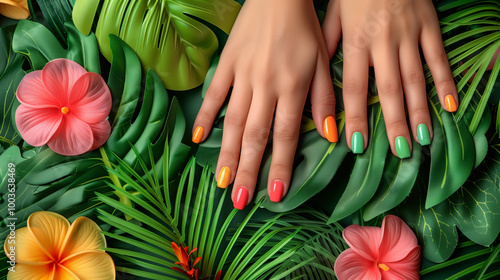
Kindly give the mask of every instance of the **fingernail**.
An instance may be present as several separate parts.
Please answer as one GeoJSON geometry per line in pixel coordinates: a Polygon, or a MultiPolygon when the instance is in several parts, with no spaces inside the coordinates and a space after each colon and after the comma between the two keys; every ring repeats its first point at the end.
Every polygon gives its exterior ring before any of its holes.
{"type": "Polygon", "coordinates": [[[410,151],[408,143],[405,137],[400,136],[396,138],[395,142],[396,152],[399,158],[403,159],[406,158],[410,157],[410,151]]]}
{"type": "Polygon", "coordinates": [[[338,135],[336,122],[333,116],[329,116],[324,120],[323,131],[325,136],[329,142],[334,143],[338,141],[338,135]]]}
{"type": "Polygon", "coordinates": [[[248,191],[247,189],[243,187],[239,187],[236,192],[235,199],[235,200],[233,204],[234,208],[241,210],[243,210],[247,203],[248,199],[248,191]]]}
{"type": "Polygon", "coordinates": [[[226,189],[229,184],[231,176],[231,170],[226,166],[225,166],[220,169],[218,178],[217,185],[219,188],[226,189]]]}
{"type": "Polygon", "coordinates": [[[364,144],[363,135],[359,132],[354,132],[352,136],[351,146],[354,154],[362,154],[364,150],[364,144]]]}
{"type": "Polygon", "coordinates": [[[203,137],[204,131],[203,127],[199,126],[197,126],[193,134],[192,138],[192,142],[196,143],[196,144],[200,143],[203,137]]]}
{"type": "Polygon", "coordinates": [[[452,94],[445,96],[445,105],[448,111],[450,112],[454,112],[458,109],[457,108],[456,102],[452,94]]]}
{"type": "Polygon", "coordinates": [[[284,188],[284,186],[282,182],[278,180],[276,180],[272,183],[270,195],[270,200],[273,202],[278,202],[282,199],[284,188]]]}
{"type": "Polygon", "coordinates": [[[417,136],[420,144],[423,145],[429,145],[431,142],[428,128],[425,124],[421,123],[423,124],[418,125],[417,130],[417,136]]]}

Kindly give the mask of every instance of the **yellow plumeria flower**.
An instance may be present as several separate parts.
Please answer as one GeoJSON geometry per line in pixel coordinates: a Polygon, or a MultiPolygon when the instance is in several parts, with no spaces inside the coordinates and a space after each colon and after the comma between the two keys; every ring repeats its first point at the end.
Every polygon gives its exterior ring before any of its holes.
{"type": "Polygon", "coordinates": [[[0,0],[0,14],[6,17],[19,20],[28,18],[30,14],[27,2],[27,0],[0,0]]]}
{"type": "Polygon", "coordinates": [[[66,280],[91,280],[106,280],[115,279],[115,268],[112,258],[101,249],[107,246],[99,225],[85,217],[79,217],[70,225],[67,219],[57,213],[42,211],[31,214],[28,219],[27,227],[16,229],[14,243],[7,238],[3,248],[8,257],[14,256],[16,264],[8,271],[7,280],[39,279],[44,280],[61,279],[66,280]],[[14,255],[10,254],[14,251],[14,255]]]}

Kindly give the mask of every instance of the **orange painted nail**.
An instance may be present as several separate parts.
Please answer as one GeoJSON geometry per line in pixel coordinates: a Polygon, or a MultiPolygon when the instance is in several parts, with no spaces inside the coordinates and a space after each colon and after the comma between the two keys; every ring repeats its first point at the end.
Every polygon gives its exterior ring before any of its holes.
{"type": "Polygon", "coordinates": [[[231,170],[229,169],[230,168],[225,166],[220,169],[218,178],[217,182],[217,186],[220,188],[225,189],[229,184],[231,176],[231,170]]]}
{"type": "Polygon", "coordinates": [[[325,118],[323,126],[323,131],[325,136],[329,142],[334,143],[338,141],[338,137],[337,126],[335,119],[334,120],[333,116],[327,116],[329,117],[325,118]]]}
{"type": "Polygon", "coordinates": [[[193,134],[192,138],[192,142],[196,143],[196,144],[200,143],[203,137],[204,131],[203,127],[199,126],[197,126],[193,134]]]}
{"type": "Polygon", "coordinates": [[[457,109],[456,101],[452,95],[447,95],[445,98],[445,105],[448,111],[451,112],[455,112],[457,109]]]}

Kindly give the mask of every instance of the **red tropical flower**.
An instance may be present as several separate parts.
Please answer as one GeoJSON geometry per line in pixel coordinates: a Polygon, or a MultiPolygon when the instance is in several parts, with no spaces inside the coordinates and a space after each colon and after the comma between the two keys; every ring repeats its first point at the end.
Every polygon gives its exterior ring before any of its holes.
{"type": "MultiPolygon", "coordinates": [[[[190,262],[190,258],[191,254],[198,250],[195,248],[189,252],[189,248],[187,246],[183,248],[183,247],[179,246],[174,242],[172,242],[171,245],[179,261],[174,264],[179,265],[183,268],[181,269],[177,267],[173,267],[171,268],[183,274],[191,279],[196,280],[202,280],[209,279],[209,277],[201,278],[201,273],[200,269],[195,269],[194,267],[202,258],[197,256],[192,264],[190,262]]],[[[221,271],[218,271],[215,277],[215,280],[219,280],[221,276],[221,271]]]]}

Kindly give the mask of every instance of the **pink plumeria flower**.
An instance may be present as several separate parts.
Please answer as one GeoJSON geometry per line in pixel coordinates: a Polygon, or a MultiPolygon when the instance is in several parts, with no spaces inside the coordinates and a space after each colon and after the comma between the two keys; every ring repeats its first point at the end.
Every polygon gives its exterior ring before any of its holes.
{"type": "Polygon", "coordinates": [[[397,280],[395,279],[408,280],[419,279],[420,261],[420,257],[421,249],[413,232],[400,218],[392,215],[387,215],[383,220],[381,228],[355,225],[348,226],[343,232],[344,239],[350,247],[339,255],[335,263],[334,268],[336,275],[339,280],[360,280],[364,279],[377,280],[397,280]]]}
{"type": "Polygon", "coordinates": [[[109,137],[111,128],[107,118],[110,112],[112,100],[109,89],[101,76],[95,73],[88,72],[81,66],[75,62],[65,59],[56,59],[47,63],[42,70],[31,72],[24,77],[17,90],[17,97],[21,103],[17,110],[15,119],[18,130],[25,141],[32,146],[41,146],[46,144],[57,153],[68,156],[78,155],[97,148],[104,144],[109,137]]]}

